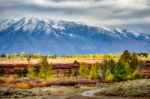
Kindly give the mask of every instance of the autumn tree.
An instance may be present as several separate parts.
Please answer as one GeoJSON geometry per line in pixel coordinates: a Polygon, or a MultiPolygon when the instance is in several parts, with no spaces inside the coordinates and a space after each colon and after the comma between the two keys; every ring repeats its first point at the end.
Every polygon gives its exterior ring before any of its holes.
{"type": "Polygon", "coordinates": [[[39,77],[46,79],[47,78],[51,76],[52,76],[52,67],[53,65],[52,64],[48,64],[47,57],[43,57],[42,62],[41,60],[40,64],[39,77]]]}
{"type": "Polygon", "coordinates": [[[28,72],[27,76],[32,79],[34,79],[36,74],[35,75],[34,69],[35,69],[31,63],[29,64],[27,70],[28,68],[28,72]]]}
{"type": "Polygon", "coordinates": [[[108,82],[113,82],[115,78],[110,69],[107,69],[105,73],[105,81],[108,82]]]}
{"type": "Polygon", "coordinates": [[[9,53],[7,53],[6,56],[7,59],[10,59],[11,58],[11,54],[9,53]]]}
{"type": "Polygon", "coordinates": [[[91,68],[89,78],[92,79],[98,79],[99,78],[99,74],[100,64],[97,62],[91,66],[91,68]]]}
{"type": "Polygon", "coordinates": [[[24,56],[25,58],[26,53],[25,52],[21,52],[20,55],[21,60],[23,60],[24,56]]]}
{"type": "Polygon", "coordinates": [[[87,64],[83,62],[81,64],[80,62],[79,72],[80,76],[84,78],[88,77],[89,73],[89,71],[88,64],[87,64]]]}

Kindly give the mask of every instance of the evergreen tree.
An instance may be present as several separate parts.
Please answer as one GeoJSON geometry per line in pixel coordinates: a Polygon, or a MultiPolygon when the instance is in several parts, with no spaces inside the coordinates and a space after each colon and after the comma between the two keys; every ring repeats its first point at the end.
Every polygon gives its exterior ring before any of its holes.
{"type": "Polygon", "coordinates": [[[132,58],[131,53],[127,50],[125,50],[121,56],[119,60],[119,62],[124,62],[130,64],[132,58]]]}
{"type": "Polygon", "coordinates": [[[130,66],[132,70],[136,70],[139,63],[138,58],[136,54],[137,53],[133,53],[131,59],[130,66]]]}
{"type": "Polygon", "coordinates": [[[129,72],[129,67],[128,63],[122,62],[118,62],[115,67],[114,70],[114,76],[116,81],[119,81],[124,80],[124,77],[125,79],[128,74],[129,72]]]}

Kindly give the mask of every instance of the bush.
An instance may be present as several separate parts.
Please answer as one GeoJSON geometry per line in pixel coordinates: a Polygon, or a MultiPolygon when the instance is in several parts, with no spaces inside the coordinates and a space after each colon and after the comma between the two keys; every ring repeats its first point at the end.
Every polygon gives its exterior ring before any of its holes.
{"type": "Polygon", "coordinates": [[[142,98],[147,97],[149,99],[148,97],[150,96],[150,79],[142,79],[138,80],[135,80],[127,81],[116,83],[114,83],[108,87],[107,88],[107,89],[102,91],[98,93],[97,94],[97,95],[101,95],[104,94],[110,96],[129,96],[129,97],[133,96],[133,98],[138,97],[140,96],[141,98],[139,99],[144,99],[142,98]]]}
{"type": "Polygon", "coordinates": [[[137,79],[141,78],[141,76],[139,70],[135,70],[132,75],[133,79],[137,79]]]}
{"type": "Polygon", "coordinates": [[[79,72],[77,71],[74,72],[70,75],[74,77],[75,75],[75,77],[78,76],[79,76],[79,72]]]}
{"type": "Polygon", "coordinates": [[[3,76],[5,74],[5,70],[2,68],[0,68],[0,76],[3,76]]]}
{"type": "Polygon", "coordinates": [[[29,85],[26,83],[17,83],[17,88],[24,89],[29,89],[29,85]]]}
{"type": "Polygon", "coordinates": [[[26,77],[28,72],[27,68],[18,68],[20,69],[16,69],[14,70],[18,77],[26,77]]]}

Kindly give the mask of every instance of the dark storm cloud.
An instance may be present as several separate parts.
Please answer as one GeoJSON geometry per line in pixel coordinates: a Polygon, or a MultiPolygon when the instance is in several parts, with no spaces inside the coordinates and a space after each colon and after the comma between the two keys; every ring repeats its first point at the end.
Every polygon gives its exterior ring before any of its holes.
{"type": "Polygon", "coordinates": [[[148,0],[0,0],[0,18],[11,18],[30,17],[49,18],[53,18],[65,20],[81,21],[87,23],[97,25],[102,25],[107,26],[112,28],[117,26],[119,27],[133,29],[131,28],[132,26],[135,31],[139,31],[150,32],[148,26],[150,26],[150,1],[148,0]],[[138,28],[136,30],[135,26],[136,27],[138,28]]]}

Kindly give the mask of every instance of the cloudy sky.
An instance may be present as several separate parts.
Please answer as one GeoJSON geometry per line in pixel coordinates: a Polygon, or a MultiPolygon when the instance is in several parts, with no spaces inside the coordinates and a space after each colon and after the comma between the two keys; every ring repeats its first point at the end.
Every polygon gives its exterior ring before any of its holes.
{"type": "Polygon", "coordinates": [[[150,0],[0,0],[0,19],[11,18],[33,17],[48,19],[52,19],[78,21],[98,26],[105,26],[111,28],[123,28],[139,32],[149,32],[150,34],[150,0]]]}

